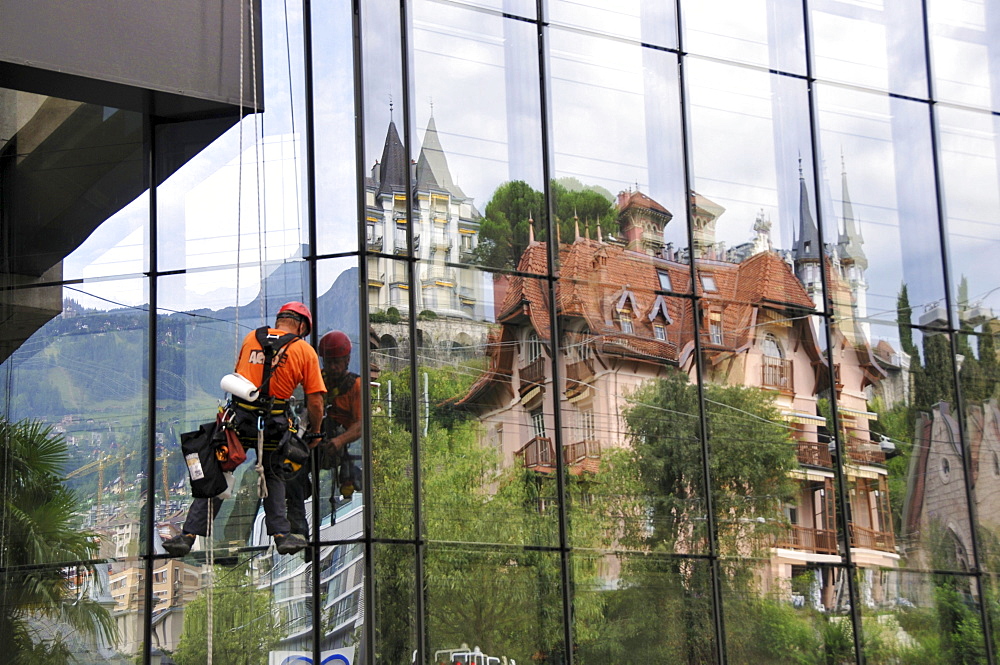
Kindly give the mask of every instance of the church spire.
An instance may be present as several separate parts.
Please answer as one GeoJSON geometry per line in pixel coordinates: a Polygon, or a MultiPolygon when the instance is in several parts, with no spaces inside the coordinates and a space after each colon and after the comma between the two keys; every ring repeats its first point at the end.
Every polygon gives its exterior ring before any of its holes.
{"type": "Polygon", "coordinates": [[[800,156],[799,161],[800,191],[800,201],[799,226],[797,235],[793,245],[793,258],[796,264],[803,262],[819,262],[822,256],[822,249],[819,242],[819,232],[811,213],[808,192],[805,181],[800,156]]]}
{"type": "Polygon", "coordinates": [[[842,161],[842,213],[844,228],[838,239],[839,251],[842,260],[847,263],[852,262],[862,269],[866,269],[868,265],[867,259],[862,246],[864,242],[854,216],[851,200],[849,195],[847,178],[843,155],[841,155],[842,161]]]}

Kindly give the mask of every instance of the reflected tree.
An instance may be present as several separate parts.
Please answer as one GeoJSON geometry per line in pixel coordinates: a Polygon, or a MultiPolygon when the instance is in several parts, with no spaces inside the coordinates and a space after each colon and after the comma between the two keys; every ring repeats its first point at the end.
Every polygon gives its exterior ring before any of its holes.
{"type": "MultiPolygon", "coordinates": [[[[289,632],[276,624],[269,590],[256,588],[250,574],[250,561],[233,568],[217,568],[213,589],[213,661],[230,665],[258,665],[266,661],[268,653],[277,647],[280,636],[289,632]]],[[[207,630],[208,596],[203,593],[184,608],[183,628],[177,648],[171,657],[179,665],[200,665],[207,662],[207,630]]]]}
{"type": "Polygon", "coordinates": [[[6,661],[17,663],[71,663],[67,644],[57,637],[45,638],[39,630],[41,625],[63,624],[86,639],[113,645],[116,635],[113,619],[107,609],[83,594],[75,593],[64,567],[80,565],[90,579],[97,579],[93,566],[85,563],[96,555],[98,547],[94,534],[80,529],[75,511],[78,504],[77,496],[64,485],[63,474],[68,458],[67,447],[63,438],[37,422],[0,420],[0,450],[4,471],[0,478],[0,524],[4,532],[0,544],[0,566],[4,571],[2,581],[3,602],[0,606],[0,642],[4,647],[6,661]]]}

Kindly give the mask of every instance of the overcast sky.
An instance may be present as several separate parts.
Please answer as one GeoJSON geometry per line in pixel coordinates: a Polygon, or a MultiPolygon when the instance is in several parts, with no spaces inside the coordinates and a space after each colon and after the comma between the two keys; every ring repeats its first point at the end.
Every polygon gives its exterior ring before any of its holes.
{"type": "MultiPolygon", "coordinates": [[[[687,120],[694,189],[725,208],[716,235],[730,247],[749,240],[758,213],[771,220],[774,246],[790,249],[798,223],[800,159],[815,214],[807,90],[802,79],[768,73],[768,68],[805,73],[800,3],[783,0],[684,2],[685,22],[687,120]]],[[[677,56],[639,45],[639,41],[673,47],[672,16],[632,2],[609,14],[598,2],[548,2],[553,27],[547,32],[550,134],[553,173],[616,192],[636,186],[675,213],[666,239],[685,247],[677,56]],[[612,31],[617,38],[600,37],[594,30],[612,31]]],[[[239,301],[256,296],[259,218],[266,262],[293,256],[304,238],[302,65],[294,56],[301,47],[300,15],[288,14],[280,3],[264,2],[265,114],[243,121],[243,159],[236,127],[184,166],[159,190],[161,227],[160,270],[234,264],[236,259],[255,268],[241,273],[239,301]]],[[[411,116],[415,158],[432,112],[455,180],[482,211],[497,185],[521,178],[540,190],[543,170],[536,41],[532,24],[455,3],[423,0],[411,4],[411,116]]],[[[898,286],[906,281],[915,306],[943,298],[929,115],[925,105],[834,83],[815,87],[821,171],[820,203],[828,241],[838,233],[842,208],[841,170],[846,170],[850,197],[869,259],[869,311],[893,319],[898,286]]],[[[989,114],[938,105],[940,159],[955,276],[967,275],[972,293],[1000,312],[995,260],[1000,251],[996,126],[989,114]]],[[[316,182],[321,254],[356,249],[353,73],[348,2],[341,0],[315,8],[316,182]]],[[[818,2],[811,16],[818,78],[920,97],[927,93],[922,51],[910,36],[917,3],[845,2],[818,2]]],[[[398,11],[386,3],[368,2],[364,10],[365,166],[369,169],[380,156],[390,116],[403,134],[398,11]]],[[[988,40],[973,44],[988,19],[983,3],[954,2],[955,12],[944,13],[938,0],[931,7],[939,97],[965,105],[989,103],[988,40]]],[[[127,272],[137,279],[86,287],[134,304],[147,300],[139,276],[145,268],[145,196],[105,223],[66,263],[66,276],[95,278],[127,272]]],[[[234,280],[195,272],[161,297],[166,307],[226,306],[236,299],[234,280]]],[[[533,4],[510,0],[497,10],[529,11],[533,4]]]]}

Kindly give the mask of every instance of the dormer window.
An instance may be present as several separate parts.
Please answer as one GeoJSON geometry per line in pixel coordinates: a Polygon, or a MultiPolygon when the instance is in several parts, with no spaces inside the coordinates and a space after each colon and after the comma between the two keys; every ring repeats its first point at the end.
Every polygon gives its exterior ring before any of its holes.
{"type": "Polygon", "coordinates": [[[622,332],[626,334],[633,334],[634,328],[633,329],[632,310],[627,308],[619,311],[619,320],[622,332]]]}
{"type": "Polygon", "coordinates": [[[524,350],[525,363],[530,363],[542,356],[542,345],[535,331],[531,330],[525,337],[524,350]]]}
{"type": "Polygon", "coordinates": [[[666,328],[662,324],[656,323],[653,326],[654,331],[654,335],[657,340],[666,341],[666,328]]]}
{"type": "Polygon", "coordinates": [[[659,284],[661,289],[668,291],[672,290],[672,285],[669,274],[664,271],[658,271],[659,284]]]}
{"type": "Polygon", "coordinates": [[[709,335],[711,344],[722,345],[723,343],[723,337],[722,316],[721,312],[710,312],[708,317],[709,335]]]}
{"type": "Polygon", "coordinates": [[[703,290],[706,292],[714,292],[718,291],[717,285],[713,275],[705,274],[701,274],[700,278],[703,290]]]}

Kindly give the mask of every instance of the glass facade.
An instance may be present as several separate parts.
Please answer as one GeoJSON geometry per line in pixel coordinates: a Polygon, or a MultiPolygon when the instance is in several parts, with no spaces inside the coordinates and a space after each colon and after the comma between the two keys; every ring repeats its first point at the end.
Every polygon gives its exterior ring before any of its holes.
{"type": "MultiPolygon", "coordinates": [[[[262,52],[262,99],[228,117],[176,116],[0,87],[0,500],[0,643],[17,662],[285,665],[298,662],[411,664],[997,663],[1000,559],[1000,218],[1000,7],[991,2],[802,0],[573,2],[512,0],[265,2],[251,16],[262,52]],[[242,340],[291,301],[306,303],[313,315],[310,345],[337,329],[352,342],[346,379],[325,364],[329,429],[307,468],[281,478],[306,490],[307,548],[285,555],[273,544],[259,490],[256,449],[233,473],[218,514],[187,555],[172,558],[162,544],[181,535],[193,496],[181,436],[215,420],[229,398],[219,381],[232,370],[242,340]],[[329,456],[336,436],[347,455],[329,456]]],[[[288,411],[305,429],[308,397],[298,391],[288,411]]]]}

